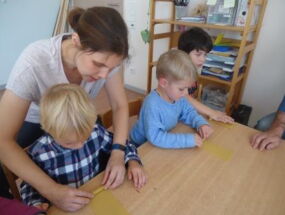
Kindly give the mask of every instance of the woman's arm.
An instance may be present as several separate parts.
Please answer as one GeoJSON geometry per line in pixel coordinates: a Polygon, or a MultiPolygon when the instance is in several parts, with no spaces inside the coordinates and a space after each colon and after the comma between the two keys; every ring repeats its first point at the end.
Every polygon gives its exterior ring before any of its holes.
{"type": "Polygon", "coordinates": [[[234,121],[234,119],[222,112],[215,110],[212,109],[208,107],[192,97],[193,96],[187,96],[188,101],[196,108],[199,113],[208,117],[211,119],[222,122],[227,123],[233,123],[234,121]]]}
{"type": "Polygon", "coordinates": [[[74,211],[79,209],[89,202],[87,199],[93,197],[89,193],[65,186],[57,184],[40,169],[27,155],[18,145],[15,140],[18,132],[23,122],[29,107],[30,101],[22,99],[9,90],[6,90],[4,93],[0,103],[0,122],[1,126],[0,135],[0,158],[3,163],[17,175],[36,189],[44,196],[57,206],[68,211],[74,211]]]}
{"type": "Polygon", "coordinates": [[[120,144],[125,145],[128,135],[128,123],[129,115],[128,104],[126,95],[123,82],[123,78],[122,71],[115,73],[111,78],[107,80],[105,86],[110,104],[112,109],[113,115],[113,120],[114,138],[113,142],[119,143],[120,144]]]}
{"type": "MultiPolygon", "coordinates": [[[[128,137],[128,120],[129,116],[128,105],[126,96],[124,88],[122,71],[116,73],[110,78],[106,82],[105,86],[110,104],[113,112],[113,120],[114,136],[113,143],[117,143],[125,145],[126,141],[128,137]]],[[[118,186],[123,182],[125,174],[124,157],[124,152],[119,150],[113,150],[107,165],[102,183],[105,184],[105,188],[114,188],[118,186]]]]}

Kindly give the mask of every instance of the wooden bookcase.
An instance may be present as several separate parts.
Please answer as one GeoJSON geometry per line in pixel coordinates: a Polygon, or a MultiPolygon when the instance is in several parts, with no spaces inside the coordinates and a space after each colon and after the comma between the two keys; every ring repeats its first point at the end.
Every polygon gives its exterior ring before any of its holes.
{"type": "Polygon", "coordinates": [[[267,0],[249,0],[249,5],[250,3],[245,26],[234,26],[224,25],[206,24],[190,22],[183,22],[175,19],[175,6],[173,0],[150,0],[150,36],[148,64],[147,92],[150,92],[152,87],[152,75],[153,67],[155,67],[156,63],[153,59],[154,47],[154,41],[160,39],[169,38],[169,49],[177,47],[178,40],[180,32],[174,30],[174,25],[179,25],[193,27],[199,27],[205,29],[216,29],[222,32],[226,31],[235,32],[241,35],[239,40],[227,39],[230,41],[238,42],[239,46],[238,53],[233,70],[233,75],[231,80],[229,81],[222,80],[212,76],[199,75],[198,79],[199,87],[198,99],[200,98],[202,89],[206,84],[213,83],[221,85],[227,89],[228,95],[226,105],[226,110],[227,114],[231,114],[234,108],[236,108],[240,103],[243,92],[250,68],[259,33],[261,28],[264,14],[267,3],[267,0]],[[171,8],[171,14],[170,19],[158,19],[155,14],[157,2],[168,2],[171,8]],[[159,33],[155,33],[155,26],[162,24],[170,24],[169,32],[159,33]],[[256,7],[260,7],[256,25],[251,25],[255,8],[256,7]],[[245,55],[247,56],[243,73],[239,74],[239,72],[242,60],[245,55]],[[250,35],[251,39],[248,39],[250,35]]]}

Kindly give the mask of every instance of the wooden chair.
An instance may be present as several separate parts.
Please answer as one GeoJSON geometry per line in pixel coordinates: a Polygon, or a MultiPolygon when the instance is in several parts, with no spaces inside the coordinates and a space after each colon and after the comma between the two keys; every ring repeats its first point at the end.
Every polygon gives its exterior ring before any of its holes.
{"type": "Polygon", "coordinates": [[[14,198],[19,200],[22,201],[18,187],[16,181],[20,178],[11,171],[3,164],[2,163],[2,168],[5,175],[7,179],[8,183],[10,187],[11,192],[14,198]]]}
{"type": "MultiPolygon", "coordinates": [[[[143,99],[144,98],[139,98],[133,101],[131,101],[128,103],[129,111],[129,116],[131,119],[131,117],[139,115],[140,109],[142,105],[143,99]]],[[[112,125],[113,121],[112,110],[110,110],[102,114],[99,114],[100,119],[101,118],[103,126],[106,128],[110,128],[112,125]]],[[[133,124],[129,122],[129,126],[131,124],[133,124]]]]}

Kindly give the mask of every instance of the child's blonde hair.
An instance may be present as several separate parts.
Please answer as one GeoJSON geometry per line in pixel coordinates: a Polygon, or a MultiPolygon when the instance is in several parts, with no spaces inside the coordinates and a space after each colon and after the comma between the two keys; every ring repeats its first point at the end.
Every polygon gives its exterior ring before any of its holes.
{"type": "Polygon", "coordinates": [[[72,133],[76,134],[77,138],[81,140],[85,140],[89,137],[91,133],[96,120],[97,116],[94,105],[93,105],[88,97],[87,93],[79,86],[74,84],[59,84],[50,88],[45,94],[42,98],[40,104],[40,122],[43,129],[55,138],[66,138],[72,133]]]}
{"type": "Polygon", "coordinates": [[[185,52],[178,50],[173,49],[168,51],[160,56],[157,64],[156,75],[157,79],[162,78],[169,78],[175,81],[186,80],[195,81],[197,76],[197,69],[193,63],[192,62],[190,56],[185,53],[185,52]]]}

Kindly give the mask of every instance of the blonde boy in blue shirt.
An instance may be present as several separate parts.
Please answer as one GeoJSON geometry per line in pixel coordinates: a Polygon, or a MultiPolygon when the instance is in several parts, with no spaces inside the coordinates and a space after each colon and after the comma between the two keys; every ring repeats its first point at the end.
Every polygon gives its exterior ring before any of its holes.
{"type": "Polygon", "coordinates": [[[189,148],[202,145],[202,140],[208,138],[211,134],[213,130],[202,116],[197,113],[195,109],[185,97],[188,93],[188,89],[196,79],[196,68],[187,54],[179,50],[171,50],[161,55],[158,61],[156,74],[158,82],[157,88],[150,93],[146,98],[143,104],[138,120],[132,129],[130,135],[131,139],[138,145],[140,145],[147,141],[161,148],[189,148]],[[169,131],[180,121],[191,127],[196,129],[198,133],[170,133],[169,131]]]}

